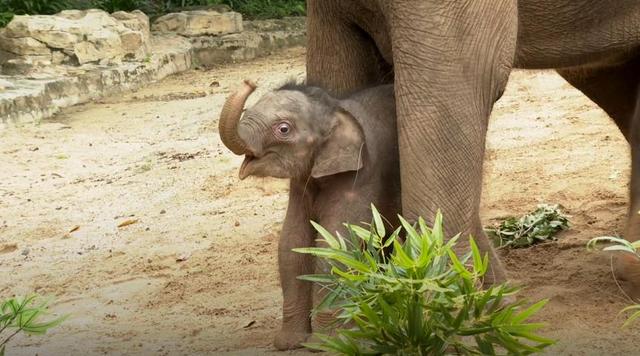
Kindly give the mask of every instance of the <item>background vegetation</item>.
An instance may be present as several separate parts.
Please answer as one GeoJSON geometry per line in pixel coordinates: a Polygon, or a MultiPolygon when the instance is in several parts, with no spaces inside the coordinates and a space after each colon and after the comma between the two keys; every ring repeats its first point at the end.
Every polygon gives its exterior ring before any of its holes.
{"type": "Polygon", "coordinates": [[[54,14],[65,9],[79,9],[98,8],[110,12],[140,10],[146,13],[152,18],[172,11],[204,6],[227,5],[233,10],[241,13],[247,19],[281,18],[287,16],[302,16],[306,14],[305,0],[0,0],[0,27],[5,26],[15,15],[54,14]]]}

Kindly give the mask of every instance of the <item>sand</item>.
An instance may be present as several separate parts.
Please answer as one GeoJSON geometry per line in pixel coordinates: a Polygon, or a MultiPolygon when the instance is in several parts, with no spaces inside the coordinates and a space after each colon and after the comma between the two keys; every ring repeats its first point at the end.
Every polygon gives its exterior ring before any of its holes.
{"type": "MultiPolygon", "coordinates": [[[[295,48],[270,57],[243,63],[181,73],[145,88],[70,108],[38,125],[23,125],[0,133],[0,297],[36,292],[56,299],[51,308],[55,314],[71,313],[70,319],[44,336],[14,338],[7,355],[116,355],[277,354],[270,342],[280,323],[281,298],[276,263],[278,236],[286,207],[288,182],[275,179],[237,179],[241,158],[224,149],[217,134],[217,117],[226,95],[244,78],[259,79],[260,88],[255,97],[285,80],[304,76],[304,48],[295,48]]],[[[491,119],[487,145],[482,208],[482,219],[487,225],[506,215],[526,213],[541,202],[562,204],[571,217],[571,229],[560,234],[557,242],[501,253],[512,281],[526,285],[520,297],[534,300],[549,298],[550,302],[537,319],[549,323],[543,333],[560,341],[547,353],[568,355],[637,354],[638,325],[620,330],[624,317],[617,314],[628,303],[612,278],[607,256],[586,251],[584,244],[592,237],[622,233],[626,214],[629,167],[628,145],[606,114],[553,72],[515,72],[491,119]]],[[[301,349],[288,354],[308,354],[301,349]]]]}

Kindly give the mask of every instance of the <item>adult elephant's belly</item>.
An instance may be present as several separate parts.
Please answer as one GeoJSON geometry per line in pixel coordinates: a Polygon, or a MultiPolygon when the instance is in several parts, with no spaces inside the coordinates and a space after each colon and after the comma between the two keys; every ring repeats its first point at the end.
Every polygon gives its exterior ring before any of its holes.
{"type": "Polygon", "coordinates": [[[519,68],[539,69],[572,67],[590,64],[605,64],[623,61],[628,58],[640,54],[640,0],[518,0],[519,19],[518,44],[517,48],[515,66],[519,68]]]}

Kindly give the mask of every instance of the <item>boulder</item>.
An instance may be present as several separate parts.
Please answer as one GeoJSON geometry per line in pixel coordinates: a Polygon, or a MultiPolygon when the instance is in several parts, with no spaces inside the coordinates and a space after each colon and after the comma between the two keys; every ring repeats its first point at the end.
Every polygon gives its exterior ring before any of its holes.
{"type": "Polygon", "coordinates": [[[120,39],[123,49],[128,53],[136,53],[136,51],[145,45],[145,41],[144,37],[142,33],[138,31],[129,31],[121,34],[120,39]]]}
{"type": "MultiPolygon", "coordinates": [[[[6,52],[12,53],[16,55],[25,56],[31,55],[44,56],[51,55],[51,51],[49,47],[43,43],[34,39],[30,37],[22,37],[14,38],[6,37],[4,38],[0,37],[0,49],[6,52]]],[[[2,36],[2,32],[0,30],[0,36],[2,36]]]]}
{"type": "Polygon", "coordinates": [[[142,61],[148,55],[150,46],[150,36],[149,21],[146,15],[138,10],[130,13],[118,12],[110,15],[102,10],[93,10],[67,10],[54,15],[17,16],[4,28],[0,30],[0,50],[16,57],[19,63],[30,63],[27,57],[37,57],[41,60],[47,58],[55,64],[65,63],[70,64],[100,63],[106,61],[119,61],[123,59],[142,61]]]}
{"type": "Polygon", "coordinates": [[[10,89],[12,89],[16,86],[13,83],[3,79],[0,79],[0,92],[10,89]]]}
{"type": "Polygon", "coordinates": [[[135,10],[131,12],[117,11],[110,16],[118,20],[129,29],[142,32],[148,38],[150,34],[150,27],[148,18],[141,10],[135,10]]]}
{"type": "Polygon", "coordinates": [[[138,10],[129,13],[122,11],[116,12],[110,15],[117,19],[126,27],[131,30],[120,35],[123,46],[128,53],[134,53],[134,58],[144,59],[150,51],[151,38],[150,29],[150,23],[146,14],[138,10]]]}
{"type": "Polygon", "coordinates": [[[73,63],[72,57],[62,51],[58,50],[54,50],[53,52],[52,50],[51,60],[53,64],[66,64],[73,63]]]}
{"type": "Polygon", "coordinates": [[[56,75],[60,73],[59,67],[52,66],[52,62],[51,57],[35,57],[32,56],[28,57],[21,57],[8,60],[2,64],[2,70],[3,74],[14,76],[21,75],[25,75],[31,78],[35,78],[44,74],[45,76],[56,75]]]}
{"type": "Polygon", "coordinates": [[[123,47],[120,35],[111,31],[105,30],[98,30],[86,36],[86,41],[77,42],[73,48],[73,52],[77,58],[79,63],[81,64],[93,62],[98,62],[103,59],[114,59],[119,57],[123,57],[126,53],[123,47]]]}
{"type": "Polygon", "coordinates": [[[159,18],[153,23],[152,30],[159,32],[167,32],[176,33],[183,36],[190,37],[212,35],[220,35],[242,32],[242,18],[241,14],[234,12],[229,12],[221,13],[214,11],[199,10],[197,11],[188,11],[176,13],[170,13],[159,18]]]}

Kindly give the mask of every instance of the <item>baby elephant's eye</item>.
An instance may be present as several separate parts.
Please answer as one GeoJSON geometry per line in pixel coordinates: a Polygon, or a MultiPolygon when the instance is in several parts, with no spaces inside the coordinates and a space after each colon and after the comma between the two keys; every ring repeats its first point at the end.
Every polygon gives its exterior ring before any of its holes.
{"type": "Polygon", "coordinates": [[[291,127],[289,123],[285,122],[281,122],[275,127],[276,135],[283,138],[289,135],[291,131],[291,127]]]}
{"type": "Polygon", "coordinates": [[[279,125],[278,129],[281,134],[286,134],[288,133],[290,129],[288,124],[284,123],[280,125],[279,125]]]}

